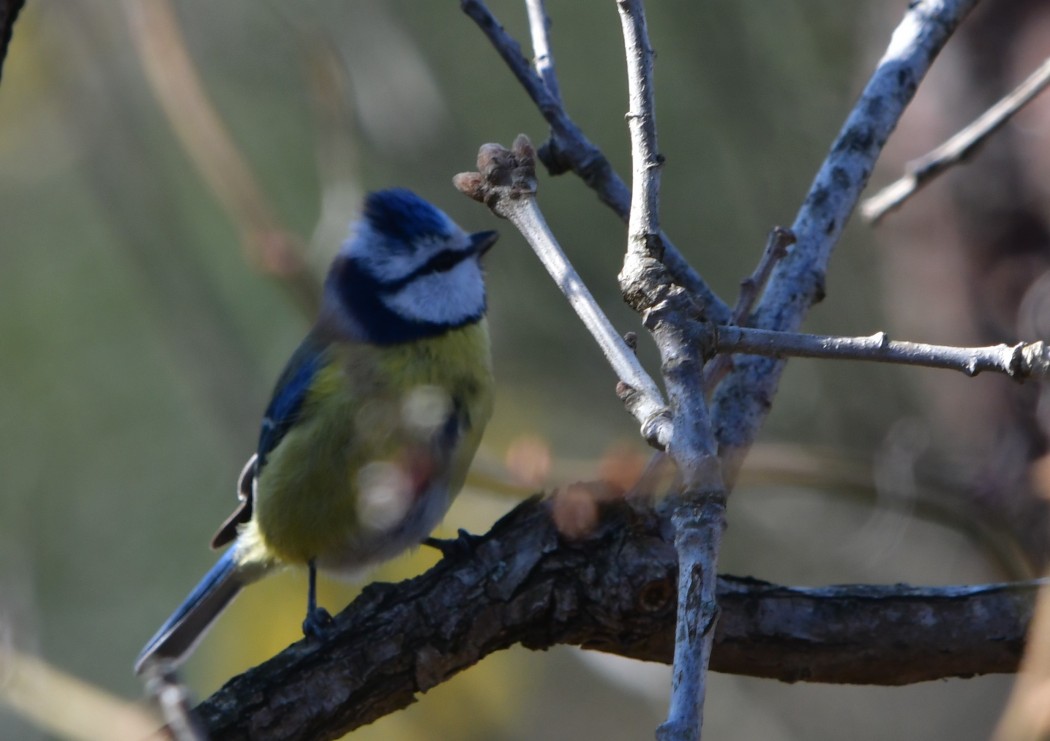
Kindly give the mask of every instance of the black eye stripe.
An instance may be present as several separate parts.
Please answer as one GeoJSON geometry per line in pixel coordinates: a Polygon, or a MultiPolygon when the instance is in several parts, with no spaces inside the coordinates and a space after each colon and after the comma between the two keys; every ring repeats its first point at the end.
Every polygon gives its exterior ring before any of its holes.
{"type": "Polygon", "coordinates": [[[430,259],[417,273],[447,272],[456,266],[461,260],[468,256],[468,253],[458,252],[451,250],[444,250],[430,259]]]}
{"type": "Polygon", "coordinates": [[[470,257],[474,254],[469,251],[447,249],[440,252],[431,257],[426,263],[404,277],[391,281],[385,281],[381,283],[383,291],[390,293],[399,291],[413,281],[426,275],[450,271],[466,258],[470,257]]]}

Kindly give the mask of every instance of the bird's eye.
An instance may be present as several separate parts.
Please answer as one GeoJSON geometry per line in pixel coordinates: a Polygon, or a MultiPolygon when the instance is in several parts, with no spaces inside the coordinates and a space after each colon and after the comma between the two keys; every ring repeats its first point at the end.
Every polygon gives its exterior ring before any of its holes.
{"type": "Polygon", "coordinates": [[[463,255],[451,250],[446,250],[433,257],[428,263],[429,272],[447,272],[456,266],[461,260],[463,255]]]}

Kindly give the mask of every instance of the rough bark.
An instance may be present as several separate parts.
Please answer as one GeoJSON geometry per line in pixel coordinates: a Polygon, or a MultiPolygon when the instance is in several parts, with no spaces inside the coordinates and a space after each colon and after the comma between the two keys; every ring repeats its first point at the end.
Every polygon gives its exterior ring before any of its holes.
{"type": "MultiPolygon", "coordinates": [[[[471,547],[451,554],[425,574],[399,584],[373,584],[336,619],[331,635],[322,641],[301,641],[262,665],[236,677],[197,709],[213,739],[333,738],[412,703],[416,696],[494,652],[519,643],[535,650],[566,643],[645,660],[669,662],[674,648],[676,553],[666,539],[668,523],[650,512],[636,510],[620,500],[576,504],[568,510],[558,501],[531,499],[518,506],[471,547]]],[[[711,667],[717,671],[797,681],[896,685],[949,677],[1014,671],[1020,658],[1037,584],[912,589],[903,585],[788,588],[750,579],[723,577],[719,581],[720,616],[711,667]]]]}

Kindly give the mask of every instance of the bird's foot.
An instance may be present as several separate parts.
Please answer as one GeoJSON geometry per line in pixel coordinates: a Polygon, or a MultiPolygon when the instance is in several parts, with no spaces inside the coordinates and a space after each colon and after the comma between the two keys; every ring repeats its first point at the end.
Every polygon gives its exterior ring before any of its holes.
{"type": "Polygon", "coordinates": [[[460,527],[456,538],[444,539],[429,537],[422,541],[423,545],[438,549],[446,559],[457,556],[468,556],[472,554],[479,543],[483,540],[483,536],[472,534],[460,527]]]}
{"type": "Polygon", "coordinates": [[[333,622],[333,618],[328,611],[320,607],[315,607],[307,613],[302,625],[303,635],[308,638],[319,640],[324,637],[333,622]]]}

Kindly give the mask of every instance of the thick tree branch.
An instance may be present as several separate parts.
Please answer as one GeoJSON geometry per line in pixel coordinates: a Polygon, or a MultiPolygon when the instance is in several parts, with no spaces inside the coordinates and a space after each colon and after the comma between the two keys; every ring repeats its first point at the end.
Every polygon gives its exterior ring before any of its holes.
{"type": "MultiPolygon", "coordinates": [[[[757,328],[795,332],[811,306],[823,296],[825,275],[830,256],[888,138],[936,56],[978,0],[918,0],[910,4],[885,53],[834,142],[809,191],[791,229],[797,240],[795,247],[776,266],[751,322],[757,328]]],[[[747,450],[770,409],[783,368],[783,361],[755,356],[738,358],[733,370],[714,393],[714,419],[728,478],[732,481],[747,450]]]]}
{"type": "MultiPolygon", "coordinates": [[[[531,499],[516,507],[479,540],[472,553],[455,553],[421,576],[398,584],[373,584],[336,619],[331,634],[322,641],[301,640],[267,662],[235,678],[198,707],[199,717],[214,739],[331,739],[412,703],[415,697],[493,652],[518,644],[540,650],[563,643],[646,660],[671,661],[675,619],[676,554],[662,536],[669,524],[651,514],[636,511],[619,499],[593,505],[590,529],[572,539],[558,531],[558,502],[531,499]]],[[[898,685],[949,677],[1015,671],[1039,582],[969,587],[913,588],[900,585],[791,588],[724,576],[719,581],[720,618],[710,667],[717,671],[797,681],[898,685]]]]}
{"type": "Polygon", "coordinates": [[[862,217],[875,224],[889,213],[903,205],[905,201],[946,170],[965,161],[993,134],[1003,126],[1020,110],[1050,85],[1050,58],[1047,58],[1024,82],[971,123],[942,144],[908,165],[904,176],[864,201],[861,206],[862,217]]]}
{"type": "MultiPolygon", "coordinates": [[[[546,86],[541,78],[524,57],[520,46],[506,31],[481,0],[461,0],[462,11],[477,24],[532,100],[551,128],[551,141],[539,150],[539,156],[552,175],[572,170],[625,222],[630,218],[631,192],[599,148],[592,143],[566,113],[560,101],[546,86]]],[[[667,236],[661,232],[660,237],[664,254],[663,261],[678,284],[686,288],[703,306],[706,316],[717,323],[729,321],[730,309],[711,289],[680,253],[667,236]]]]}

